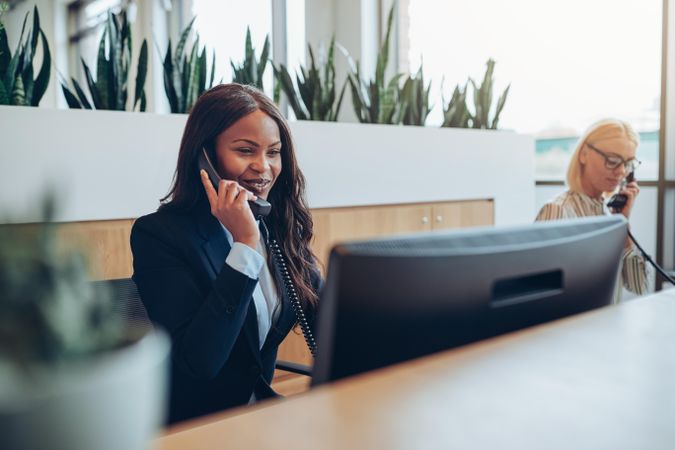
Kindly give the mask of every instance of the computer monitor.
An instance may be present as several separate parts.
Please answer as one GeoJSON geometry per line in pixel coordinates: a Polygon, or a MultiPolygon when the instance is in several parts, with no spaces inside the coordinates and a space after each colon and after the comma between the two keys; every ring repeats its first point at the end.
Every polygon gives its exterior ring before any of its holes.
{"type": "Polygon", "coordinates": [[[317,320],[318,350],[312,377],[312,386],[356,374],[606,305],[611,303],[627,231],[627,222],[619,215],[533,223],[525,226],[486,228],[428,233],[346,243],[335,246],[331,253],[317,320]]]}

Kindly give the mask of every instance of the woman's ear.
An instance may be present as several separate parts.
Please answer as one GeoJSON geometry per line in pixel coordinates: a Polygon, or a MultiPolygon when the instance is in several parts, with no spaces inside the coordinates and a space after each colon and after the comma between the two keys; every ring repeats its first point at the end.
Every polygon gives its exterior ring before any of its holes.
{"type": "Polygon", "coordinates": [[[582,166],[586,164],[588,152],[587,146],[584,143],[584,145],[580,151],[578,156],[579,162],[582,166]]]}

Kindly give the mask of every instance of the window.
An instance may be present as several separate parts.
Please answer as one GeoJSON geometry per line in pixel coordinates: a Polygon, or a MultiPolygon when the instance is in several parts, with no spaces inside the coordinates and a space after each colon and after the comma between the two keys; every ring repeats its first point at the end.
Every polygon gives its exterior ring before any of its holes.
{"type": "Polygon", "coordinates": [[[536,160],[538,179],[563,179],[570,152],[577,137],[594,121],[610,116],[628,120],[644,138],[637,155],[643,162],[639,175],[642,180],[656,178],[658,171],[658,142],[661,48],[661,0],[630,1],[626,0],[570,0],[563,2],[532,0],[485,0],[432,2],[425,0],[399,0],[399,58],[402,70],[416,71],[423,59],[425,77],[433,81],[434,107],[427,123],[439,125],[442,117],[440,82],[444,78],[443,91],[447,100],[456,85],[465,83],[469,76],[480,82],[488,57],[495,60],[495,98],[511,83],[509,97],[500,119],[500,127],[534,135],[538,137],[536,160]]]}
{"type": "MultiPolygon", "coordinates": [[[[209,52],[215,49],[216,59],[216,81],[222,77],[225,82],[231,81],[232,77],[231,60],[238,66],[243,61],[246,31],[248,25],[250,28],[253,46],[256,52],[256,57],[260,57],[266,34],[270,37],[270,57],[273,57],[272,46],[272,0],[248,0],[242,3],[223,2],[208,0],[192,0],[191,14],[196,16],[195,27],[200,36],[200,42],[206,44],[209,52]]],[[[264,79],[264,86],[269,95],[272,91],[272,72],[268,66],[264,79]]]]}

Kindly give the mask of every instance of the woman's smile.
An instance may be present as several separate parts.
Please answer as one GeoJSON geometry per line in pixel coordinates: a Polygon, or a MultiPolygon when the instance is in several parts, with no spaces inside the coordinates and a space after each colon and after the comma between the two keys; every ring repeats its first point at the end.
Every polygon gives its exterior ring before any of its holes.
{"type": "Polygon", "coordinates": [[[240,185],[257,195],[263,194],[270,187],[271,183],[271,179],[265,178],[251,178],[247,179],[239,179],[238,181],[240,185]]]}

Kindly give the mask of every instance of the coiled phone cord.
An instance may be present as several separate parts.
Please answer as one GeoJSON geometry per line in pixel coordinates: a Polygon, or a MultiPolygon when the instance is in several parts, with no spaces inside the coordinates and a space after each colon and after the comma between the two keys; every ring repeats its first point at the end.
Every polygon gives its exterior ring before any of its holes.
{"type": "Polygon", "coordinates": [[[628,235],[631,240],[638,249],[643,256],[667,281],[674,285],[675,285],[675,280],[671,277],[657,264],[656,264],[643,248],[640,245],[630,231],[628,229],[628,235]]]}
{"type": "Polygon", "coordinates": [[[272,253],[272,256],[281,274],[286,294],[290,301],[301,329],[304,338],[309,350],[313,357],[316,357],[317,344],[310,328],[305,314],[287,268],[286,262],[280,246],[275,239],[269,237],[269,233],[266,225],[262,218],[259,218],[264,237],[272,253]]]}

